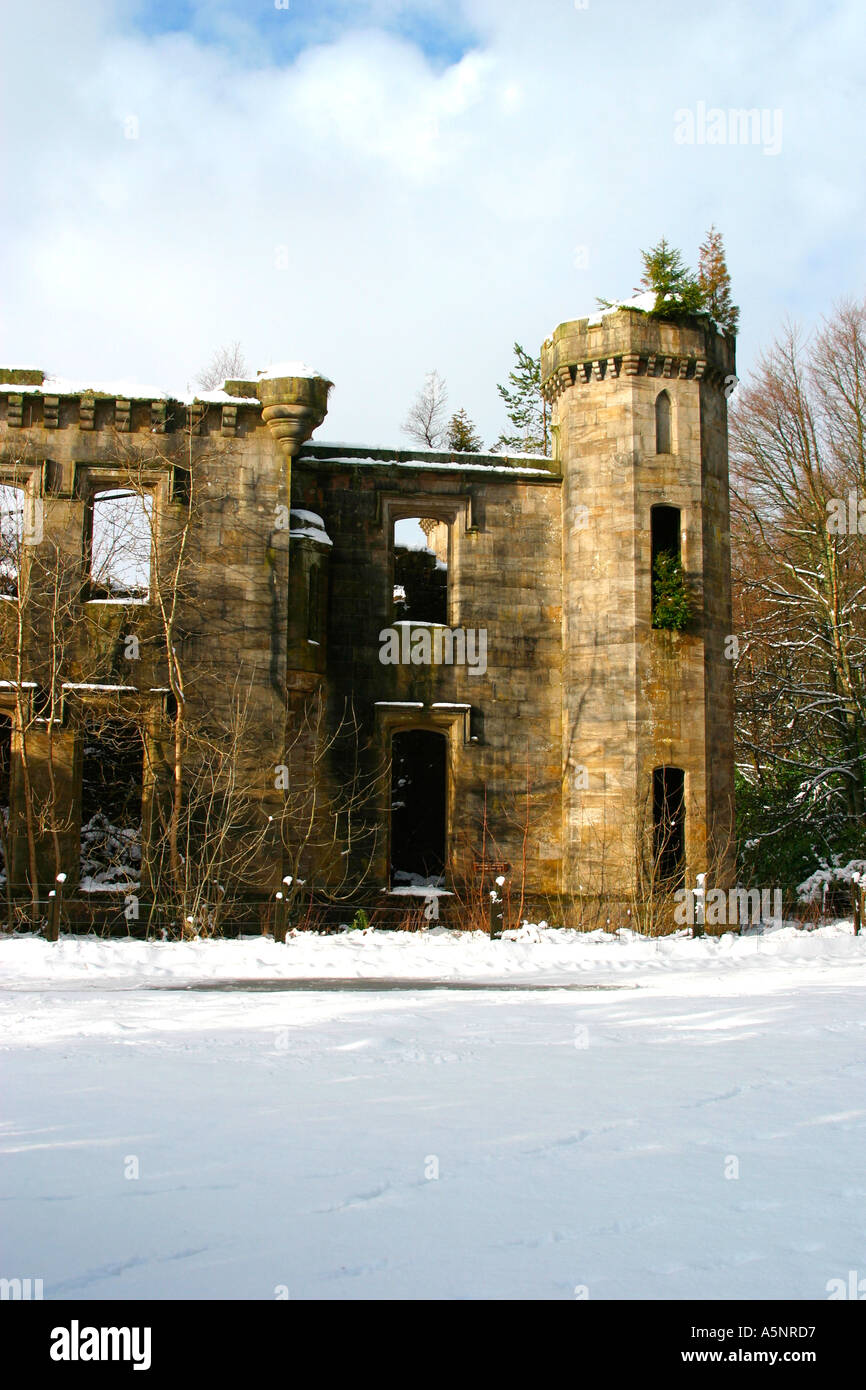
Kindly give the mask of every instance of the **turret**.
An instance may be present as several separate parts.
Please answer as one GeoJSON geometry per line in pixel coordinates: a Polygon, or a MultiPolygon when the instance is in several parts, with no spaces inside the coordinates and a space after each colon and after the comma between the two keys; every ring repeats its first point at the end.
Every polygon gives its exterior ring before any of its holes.
{"type": "Polygon", "coordinates": [[[670,884],[693,886],[695,874],[708,870],[720,885],[729,877],[733,796],[732,706],[730,550],[726,398],[734,381],[734,344],[701,318],[678,324],[636,310],[620,309],[600,317],[561,324],[542,348],[542,387],[553,408],[553,428],[563,479],[563,889],[605,894],[645,889],[652,868],[670,884]],[[659,605],[665,580],[676,602],[659,605]]]}

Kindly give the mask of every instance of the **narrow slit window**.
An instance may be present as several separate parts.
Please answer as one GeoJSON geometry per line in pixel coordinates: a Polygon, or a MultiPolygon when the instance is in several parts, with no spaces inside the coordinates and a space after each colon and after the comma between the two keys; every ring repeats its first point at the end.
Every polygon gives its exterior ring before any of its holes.
{"type": "Polygon", "coordinates": [[[153,506],[153,498],[150,494],[120,489],[95,493],[92,504],[90,563],[90,596],[92,600],[146,602],[150,596],[153,506]]]}
{"type": "Polygon", "coordinates": [[[672,452],[671,411],[671,401],[667,391],[663,390],[656,399],[655,408],[656,432],[656,454],[668,454],[672,452]]]}

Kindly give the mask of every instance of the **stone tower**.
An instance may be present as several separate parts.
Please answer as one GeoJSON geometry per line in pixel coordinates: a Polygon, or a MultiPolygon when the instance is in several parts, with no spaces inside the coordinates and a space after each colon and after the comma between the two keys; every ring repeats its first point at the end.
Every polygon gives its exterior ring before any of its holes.
{"type": "Polygon", "coordinates": [[[553,429],[562,473],[563,595],[563,891],[628,892],[652,858],[670,880],[693,887],[696,873],[708,870],[721,887],[729,877],[733,801],[732,668],[725,642],[731,632],[731,608],[726,387],[734,378],[734,343],[700,320],[680,324],[622,308],[598,318],[562,323],[542,348],[542,383],[553,410],[553,429]],[[690,594],[690,617],[681,632],[654,626],[654,558],[662,551],[679,555],[690,594]]]}

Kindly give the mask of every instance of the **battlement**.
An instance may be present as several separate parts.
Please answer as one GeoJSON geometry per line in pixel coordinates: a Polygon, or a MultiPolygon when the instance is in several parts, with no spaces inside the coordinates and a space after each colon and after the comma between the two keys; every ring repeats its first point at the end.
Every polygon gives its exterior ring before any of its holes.
{"type": "Polygon", "coordinates": [[[325,418],[331,381],[299,364],[291,363],[261,372],[255,381],[226,381],[223,388],[183,397],[133,382],[98,383],[48,376],[39,368],[0,368],[0,417],[9,428],[81,429],[87,431],[113,429],[122,433],[168,433],[182,429],[196,436],[218,430],[225,437],[235,437],[242,413],[253,428],[260,421],[267,425],[284,455],[293,456],[325,418]]]}
{"type": "Polygon", "coordinates": [[[715,331],[710,322],[694,319],[683,323],[657,318],[637,308],[613,310],[606,314],[561,323],[542,346],[541,361],[542,392],[551,402],[571,386],[590,385],[607,377],[644,376],[703,381],[722,388],[735,373],[735,345],[733,340],[715,331]]]}

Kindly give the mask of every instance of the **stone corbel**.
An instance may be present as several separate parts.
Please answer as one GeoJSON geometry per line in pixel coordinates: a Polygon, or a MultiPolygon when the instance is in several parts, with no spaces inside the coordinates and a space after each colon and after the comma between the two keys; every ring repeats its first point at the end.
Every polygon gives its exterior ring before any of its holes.
{"type": "Polygon", "coordinates": [[[322,377],[264,377],[257,382],[257,393],[263,405],[262,417],[285,459],[290,460],[299,453],[303,445],[322,423],[327,412],[328,396],[332,383],[322,377]]]}

